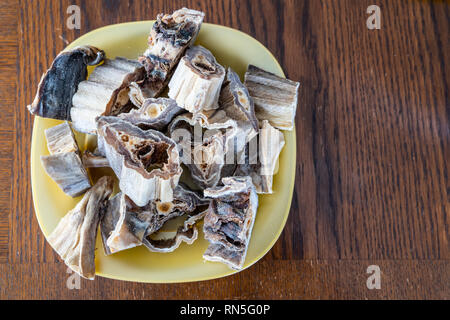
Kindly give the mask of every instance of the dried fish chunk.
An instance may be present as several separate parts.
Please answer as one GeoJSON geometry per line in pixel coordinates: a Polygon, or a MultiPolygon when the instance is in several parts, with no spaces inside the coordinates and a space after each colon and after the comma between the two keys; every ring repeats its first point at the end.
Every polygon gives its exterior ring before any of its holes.
{"type": "Polygon", "coordinates": [[[51,154],[47,156],[41,156],[41,162],[46,172],[58,185],[65,193],[72,197],[79,196],[92,186],[86,170],[80,158],[79,149],[69,124],[65,122],[61,124],[45,130],[45,134],[48,148],[51,154]]]}
{"type": "Polygon", "coordinates": [[[63,123],[52,127],[45,130],[44,132],[47,142],[47,147],[51,155],[52,154],[62,153],[69,152],[75,152],[79,153],[79,149],[69,123],[65,120],[63,123]]]}
{"type": "Polygon", "coordinates": [[[217,185],[221,178],[229,150],[233,151],[233,140],[236,135],[236,122],[229,119],[224,122],[214,122],[209,118],[199,118],[192,114],[187,113],[176,117],[169,127],[169,133],[171,137],[176,143],[182,155],[181,160],[189,169],[194,183],[203,188],[211,187],[217,185]]]}
{"type": "Polygon", "coordinates": [[[159,14],[156,21],[153,26],[148,41],[149,46],[144,55],[139,60],[145,67],[147,74],[146,78],[138,83],[142,96],[146,98],[153,98],[158,96],[162,91],[166,85],[172,73],[174,68],[187,48],[193,44],[198,34],[204,17],[204,13],[199,11],[183,8],[169,14],[159,14]]]}
{"type": "Polygon", "coordinates": [[[38,86],[37,93],[33,102],[28,108],[31,113],[42,117],[63,120],[71,120],[70,111],[72,107],[72,99],[78,87],[79,83],[85,80],[88,74],[87,67],[99,64],[104,58],[104,52],[93,46],[81,46],[69,51],[61,52],[55,59],[50,67],[42,77],[38,86]]]}
{"type": "Polygon", "coordinates": [[[249,122],[253,129],[257,132],[259,128],[258,118],[256,118],[253,100],[250,95],[247,89],[240,80],[238,75],[230,68],[228,68],[227,75],[222,87],[219,100],[221,108],[225,111],[228,117],[234,120],[245,123],[249,122]]]}
{"type": "Polygon", "coordinates": [[[41,156],[41,162],[46,172],[58,185],[63,191],[63,192],[72,197],[76,197],[82,194],[91,187],[91,184],[86,171],[77,152],[68,152],[66,153],[62,153],[46,156],[41,156]]]}
{"type": "Polygon", "coordinates": [[[173,190],[177,185],[182,172],[178,151],[175,142],[160,132],[151,129],[146,131],[130,123],[115,117],[100,117],[97,122],[98,126],[98,138],[103,148],[110,165],[119,179],[120,188],[137,206],[144,206],[151,200],[159,199],[164,202],[170,202],[173,198],[173,190]]]}
{"type": "Polygon", "coordinates": [[[285,144],[284,136],[282,132],[276,129],[270,125],[269,121],[264,120],[260,122],[261,126],[258,137],[259,141],[258,159],[255,161],[249,160],[249,155],[247,155],[247,160],[242,164],[238,165],[234,175],[240,176],[245,175],[251,176],[253,183],[255,186],[257,193],[264,194],[269,194],[273,193],[272,184],[273,186],[273,177],[277,167],[279,155],[285,144]]]}
{"type": "Polygon", "coordinates": [[[260,121],[264,120],[268,120],[272,126],[281,130],[292,130],[294,126],[294,120],[297,108],[298,94],[298,90],[300,83],[279,77],[274,74],[263,70],[250,64],[245,75],[245,79],[244,83],[254,101],[256,116],[260,121]]]}
{"type": "Polygon", "coordinates": [[[258,198],[250,177],[227,177],[222,179],[223,187],[217,187],[204,190],[205,197],[213,198],[205,217],[203,230],[206,238],[211,244],[205,252],[203,256],[205,260],[222,262],[235,269],[241,269],[244,263],[258,206],[258,198]]]}
{"type": "Polygon", "coordinates": [[[95,243],[99,221],[106,201],[113,191],[113,178],[105,176],[98,180],[98,182],[87,192],[79,203],[61,219],[57,226],[48,238],[49,243],[58,254],[70,268],[85,278],[93,280],[95,276],[95,243]]]}
{"type": "Polygon", "coordinates": [[[104,246],[105,254],[109,255],[110,254],[142,245],[142,241],[150,224],[150,221],[141,220],[135,212],[127,210],[127,198],[125,194],[120,193],[110,200],[106,209],[105,214],[101,223],[101,233],[104,246]]]}
{"type": "Polygon", "coordinates": [[[180,61],[169,83],[169,97],[176,100],[179,106],[187,110],[192,113],[196,113],[205,110],[217,109],[219,107],[218,103],[220,91],[225,75],[225,71],[224,67],[217,63],[215,58],[210,51],[201,46],[196,46],[187,50],[185,55],[180,61]]]}
{"type": "Polygon", "coordinates": [[[139,109],[133,109],[129,112],[118,115],[118,117],[135,125],[145,130],[150,129],[161,131],[165,130],[174,117],[185,111],[178,106],[175,100],[166,98],[150,98],[145,100],[139,109]]]}
{"type": "Polygon", "coordinates": [[[72,102],[73,106],[71,112],[72,124],[76,130],[85,133],[96,134],[96,117],[103,115],[116,115],[130,110],[132,106],[129,99],[129,83],[144,79],[145,73],[144,67],[137,61],[118,57],[115,59],[105,59],[104,63],[94,69],[88,80],[83,81],[79,84],[78,89],[73,97],[72,102]]]}
{"type": "MultiPolygon", "coordinates": [[[[152,201],[143,207],[137,207],[125,194],[120,193],[110,200],[101,224],[101,230],[102,238],[106,255],[144,244],[144,245],[150,249],[154,246],[167,249],[167,242],[155,241],[147,237],[157,232],[168,220],[184,215],[189,215],[189,226],[193,226],[194,222],[201,218],[196,211],[203,210],[208,205],[209,201],[204,199],[196,193],[179,184],[174,191],[174,199],[170,202],[152,201]]],[[[183,237],[190,235],[189,239],[193,241],[192,233],[186,225],[183,232],[175,242],[179,244],[183,241],[188,239],[183,237]]]]}

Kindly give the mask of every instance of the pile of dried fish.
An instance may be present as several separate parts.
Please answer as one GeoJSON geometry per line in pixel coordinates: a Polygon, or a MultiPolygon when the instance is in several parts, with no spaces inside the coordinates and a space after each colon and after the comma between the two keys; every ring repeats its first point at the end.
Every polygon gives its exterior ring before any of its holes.
{"type": "Polygon", "coordinates": [[[250,64],[242,82],[234,71],[221,65],[209,50],[201,46],[193,46],[201,27],[205,13],[184,8],[169,14],[159,14],[150,32],[147,49],[137,61],[121,57],[107,58],[102,50],[91,46],[78,47],[59,54],[48,71],[43,75],[34,101],[28,108],[33,115],[66,121],[45,131],[49,155],[41,155],[42,165],[47,173],[64,192],[73,197],[85,194],[80,201],[59,223],[48,239],[50,243],[68,266],[85,278],[93,279],[95,275],[95,240],[99,228],[105,254],[109,255],[142,245],[152,252],[172,252],[183,243],[192,244],[199,236],[197,223],[204,218],[203,235],[211,243],[204,254],[204,260],[221,262],[235,269],[243,269],[258,205],[258,193],[273,193],[273,177],[276,173],[279,156],[284,145],[284,134],[279,130],[293,130],[299,83],[279,77],[250,64]],[[74,130],[97,136],[97,149],[80,152],[71,127],[67,121],[71,120],[74,130]],[[93,169],[110,167],[118,182],[118,192],[113,197],[113,176],[103,176],[92,186],[89,174],[93,169]],[[168,237],[164,228],[168,221],[179,223],[168,237]],[[96,66],[88,78],[87,66],[96,66]],[[168,86],[168,98],[161,94],[168,86]]]}

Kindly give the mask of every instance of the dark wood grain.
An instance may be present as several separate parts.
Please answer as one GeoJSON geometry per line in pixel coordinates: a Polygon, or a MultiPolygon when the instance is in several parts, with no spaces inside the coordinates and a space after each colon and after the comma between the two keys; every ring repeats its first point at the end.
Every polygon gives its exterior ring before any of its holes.
{"type": "Polygon", "coordinates": [[[363,0],[259,1],[111,1],[29,1],[7,1],[0,3],[0,164],[0,298],[100,298],[104,299],[209,298],[276,298],[352,299],[379,298],[450,298],[449,199],[450,183],[448,179],[450,152],[449,109],[449,28],[450,6],[444,1],[367,1],[363,0]],[[129,283],[100,278],[92,282],[83,281],[81,290],[68,290],[65,284],[67,277],[66,268],[45,241],[34,215],[30,186],[30,148],[33,118],[24,107],[32,101],[40,77],[60,50],[82,34],[105,25],[129,21],[153,19],[158,12],[170,12],[182,5],[205,11],[206,21],[229,26],[250,34],[269,48],[281,64],[288,77],[302,83],[296,121],[298,155],[295,190],[290,215],[283,233],[271,251],[259,262],[248,270],[227,278],[190,284],[158,285],[129,283]],[[382,271],[382,290],[367,290],[366,267],[377,263],[382,271]],[[70,30],[66,28],[67,6],[77,4],[81,9],[81,30],[70,30]],[[366,8],[373,3],[381,7],[381,30],[368,30],[366,8]]]}

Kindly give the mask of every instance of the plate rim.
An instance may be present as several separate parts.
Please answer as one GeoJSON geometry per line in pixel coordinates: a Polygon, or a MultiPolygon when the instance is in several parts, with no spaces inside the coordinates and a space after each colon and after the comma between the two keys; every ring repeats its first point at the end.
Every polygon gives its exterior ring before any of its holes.
{"type": "MultiPolygon", "coordinates": [[[[186,278],[185,280],[162,280],[154,279],[150,281],[143,279],[136,279],[131,276],[127,278],[120,275],[113,274],[109,274],[105,272],[100,272],[96,267],[96,276],[107,278],[115,280],[144,283],[182,283],[203,281],[217,279],[229,276],[240,272],[249,268],[264,257],[273,247],[278,240],[285,227],[290,211],[292,204],[296,172],[294,165],[294,172],[291,176],[288,189],[290,194],[289,201],[287,208],[287,214],[285,214],[279,228],[270,242],[252,261],[247,262],[245,267],[239,270],[230,269],[215,276],[195,277],[186,278]]],[[[38,211],[36,192],[37,185],[34,178],[37,169],[35,164],[39,161],[34,161],[37,145],[37,123],[41,117],[35,116],[33,120],[33,129],[31,141],[30,156],[30,165],[31,169],[30,174],[33,205],[34,212],[40,229],[47,243],[52,247],[49,243],[47,239],[50,233],[45,233],[46,228],[42,224],[42,214],[38,211]]],[[[65,51],[79,45],[78,43],[83,41],[84,38],[103,31],[124,26],[155,23],[155,20],[144,20],[140,21],[135,21],[113,24],[94,29],[82,35],[67,45],[62,51],[65,51]]],[[[226,29],[229,31],[237,33],[252,40],[273,59],[280,74],[285,78],[285,74],[277,59],[268,48],[264,46],[261,42],[245,32],[227,26],[210,23],[203,23],[203,25],[207,25],[218,28],[226,29]]],[[[295,123],[292,130],[293,142],[292,149],[294,164],[297,159],[296,130],[295,123]]]]}

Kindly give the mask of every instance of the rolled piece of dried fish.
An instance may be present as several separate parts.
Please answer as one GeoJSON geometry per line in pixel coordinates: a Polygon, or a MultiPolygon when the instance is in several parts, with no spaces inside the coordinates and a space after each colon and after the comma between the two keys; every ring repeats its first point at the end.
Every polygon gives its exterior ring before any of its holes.
{"type": "Polygon", "coordinates": [[[256,215],[258,204],[258,197],[250,177],[227,177],[222,179],[224,186],[212,188],[204,190],[204,195],[213,199],[205,216],[203,229],[206,239],[211,243],[203,256],[205,260],[222,262],[235,269],[241,269],[244,263],[256,215]]]}
{"type": "Polygon", "coordinates": [[[240,176],[245,175],[251,176],[253,183],[255,186],[257,193],[268,194],[273,193],[272,185],[273,183],[273,177],[276,172],[279,156],[285,144],[284,136],[282,132],[271,126],[267,120],[260,121],[261,126],[258,137],[259,139],[258,157],[257,161],[255,155],[247,154],[247,158],[244,164],[238,165],[234,175],[240,176]]]}
{"type": "Polygon", "coordinates": [[[151,239],[147,240],[146,237],[156,232],[169,220],[182,215],[197,216],[198,210],[203,210],[209,202],[196,193],[179,184],[174,191],[174,199],[170,202],[151,201],[145,207],[138,207],[124,194],[120,193],[110,200],[101,223],[101,230],[102,238],[106,255],[144,244],[151,247],[153,242],[151,239]]]}
{"type": "Polygon", "coordinates": [[[283,130],[292,130],[294,126],[294,121],[297,107],[298,95],[298,90],[300,83],[279,77],[272,73],[263,70],[250,64],[245,75],[245,79],[244,83],[253,99],[255,105],[256,117],[260,120],[268,120],[273,127],[283,130]]]}
{"type": "Polygon", "coordinates": [[[153,98],[158,96],[162,91],[166,85],[172,73],[174,68],[187,48],[194,43],[199,31],[204,17],[204,13],[199,11],[183,8],[169,14],[159,14],[156,21],[153,25],[148,41],[149,46],[144,55],[139,60],[145,66],[147,74],[145,80],[138,82],[139,87],[134,88],[141,91],[139,94],[146,98],[153,98]]]}
{"type": "Polygon", "coordinates": [[[64,120],[71,120],[70,111],[72,107],[72,98],[76,91],[80,82],[85,80],[88,73],[87,66],[98,65],[104,58],[104,52],[93,46],[81,46],[68,51],[62,52],[56,57],[51,66],[42,77],[38,86],[37,93],[32,104],[27,107],[32,114],[43,117],[64,120]]]}
{"type": "Polygon", "coordinates": [[[145,206],[149,201],[158,199],[164,202],[170,202],[173,198],[173,190],[177,185],[182,172],[178,151],[175,142],[160,132],[151,129],[146,131],[130,123],[116,117],[99,117],[97,123],[98,138],[103,148],[110,165],[119,179],[119,188],[139,206],[145,206]]]}
{"type": "Polygon", "coordinates": [[[169,133],[171,137],[176,143],[182,156],[181,160],[189,169],[192,177],[195,184],[202,188],[216,186],[220,180],[225,164],[227,163],[229,150],[233,151],[233,144],[236,133],[236,122],[232,120],[228,119],[224,122],[213,122],[201,121],[192,114],[186,113],[175,118],[169,127],[169,133]]]}
{"type": "Polygon", "coordinates": [[[140,109],[133,109],[129,112],[118,115],[118,117],[131,123],[145,130],[152,129],[160,131],[164,131],[175,116],[176,116],[186,111],[178,106],[175,100],[167,98],[150,98],[145,100],[140,109]]]}
{"type": "Polygon", "coordinates": [[[41,156],[41,162],[46,172],[58,185],[65,193],[72,197],[79,196],[92,186],[86,170],[80,158],[79,149],[69,124],[65,122],[61,124],[45,130],[45,134],[50,155],[46,156],[41,156]]]}
{"type": "Polygon", "coordinates": [[[184,242],[190,245],[196,241],[198,237],[198,230],[196,226],[197,222],[205,216],[206,210],[204,211],[199,211],[194,215],[190,216],[184,221],[182,226],[179,226],[176,232],[172,237],[159,239],[154,239],[150,236],[146,237],[143,242],[148,249],[153,252],[161,252],[165,253],[172,252],[175,250],[184,242]]]}
{"type": "Polygon", "coordinates": [[[61,257],[68,266],[83,277],[89,279],[94,279],[95,275],[95,244],[98,226],[102,212],[107,200],[113,191],[113,178],[105,176],[98,180],[98,182],[87,192],[79,203],[61,219],[57,226],[47,239],[52,247],[61,257]]]}
{"type": "Polygon", "coordinates": [[[119,57],[115,59],[105,59],[105,63],[95,68],[88,79],[80,83],[77,91],[72,100],[73,105],[71,112],[72,124],[76,130],[85,133],[96,134],[96,124],[95,120],[98,116],[105,115],[116,115],[129,110],[132,106],[129,100],[128,91],[129,83],[144,79],[145,73],[144,67],[137,61],[119,57]]]}
{"type": "Polygon", "coordinates": [[[185,55],[180,61],[169,83],[169,97],[176,100],[179,106],[193,113],[205,110],[217,109],[219,107],[218,102],[221,88],[225,75],[225,70],[216,60],[210,51],[201,46],[196,46],[187,50],[185,55]]]}
{"type": "Polygon", "coordinates": [[[256,118],[253,100],[250,95],[247,89],[240,80],[238,75],[229,67],[227,71],[227,75],[222,87],[219,100],[221,108],[225,111],[228,117],[239,122],[248,123],[252,126],[256,134],[259,128],[259,123],[257,118],[256,118]]]}

